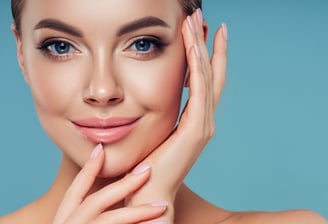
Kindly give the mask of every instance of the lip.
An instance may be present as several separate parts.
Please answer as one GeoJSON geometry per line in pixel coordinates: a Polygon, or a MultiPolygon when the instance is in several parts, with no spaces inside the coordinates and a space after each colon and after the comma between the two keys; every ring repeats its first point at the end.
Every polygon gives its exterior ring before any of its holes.
{"type": "Polygon", "coordinates": [[[86,138],[97,144],[98,143],[109,144],[120,140],[127,136],[133,128],[139,119],[140,118],[113,117],[108,119],[92,118],[88,118],[76,121],[72,121],[76,129],[86,138]]]}

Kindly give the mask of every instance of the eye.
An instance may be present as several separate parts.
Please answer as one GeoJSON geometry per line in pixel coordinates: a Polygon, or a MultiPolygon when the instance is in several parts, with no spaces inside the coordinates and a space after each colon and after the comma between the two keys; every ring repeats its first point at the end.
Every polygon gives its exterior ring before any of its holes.
{"type": "Polygon", "coordinates": [[[39,50],[47,56],[54,57],[58,60],[61,59],[66,59],[72,54],[78,52],[78,50],[70,43],[66,41],[60,40],[47,40],[39,45],[38,48],[39,50]]]}
{"type": "Polygon", "coordinates": [[[162,41],[159,39],[155,37],[143,37],[133,41],[133,42],[126,50],[131,57],[141,60],[149,60],[157,56],[164,50],[167,45],[162,41]]]}
{"type": "Polygon", "coordinates": [[[56,54],[65,54],[74,52],[75,49],[74,49],[72,45],[66,42],[62,41],[58,41],[48,45],[47,49],[51,52],[55,53],[56,54]]]}
{"type": "Polygon", "coordinates": [[[142,39],[141,39],[136,41],[132,44],[131,49],[134,50],[144,52],[150,51],[151,50],[155,47],[156,47],[154,43],[153,44],[154,40],[142,39]]]}

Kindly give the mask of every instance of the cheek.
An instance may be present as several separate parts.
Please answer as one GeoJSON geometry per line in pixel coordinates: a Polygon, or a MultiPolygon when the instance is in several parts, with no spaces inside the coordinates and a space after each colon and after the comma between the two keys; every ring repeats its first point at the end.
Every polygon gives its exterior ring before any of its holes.
{"type": "Polygon", "coordinates": [[[27,72],[29,83],[30,88],[33,96],[37,111],[40,112],[42,111],[53,114],[62,114],[66,111],[76,98],[76,94],[78,94],[82,84],[81,76],[77,75],[82,73],[79,68],[80,66],[75,65],[71,63],[57,63],[59,64],[50,63],[46,59],[38,57],[31,57],[31,59],[28,63],[28,68],[27,72]]]}
{"type": "Polygon", "coordinates": [[[125,74],[129,74],[129,78],[126,79],[128,83],[126,84],[129,90],[129,94],[138,99],[139,103],[152,110],[157,111],[162,111],[166,113],[177,113],[180,107],[181,93],[182,93],[185,69],[185,58],[183,52],[181,54],[177,54],[175,58],[171,57],[167,57],[147,62],[130,62],[130,66],[123,66],[130,68],[122,73],[125,74]]]}

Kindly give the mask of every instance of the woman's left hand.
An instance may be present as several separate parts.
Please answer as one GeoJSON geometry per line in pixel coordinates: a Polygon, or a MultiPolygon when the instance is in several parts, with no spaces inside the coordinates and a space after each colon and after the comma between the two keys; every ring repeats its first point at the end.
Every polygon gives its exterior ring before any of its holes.
{"type": "Polygon", "coordinates": [[[166,141],[150,154],[142,163],[149,163],[152,167],[152,174],[150,180],[138,191],[125,201],[127,205],[133,205],[140,204],[160,198],[170,202],[169,209],[163,220],[173,223],[174,211],[174,200],[177,192],[185,177],[200,154],[214,133],[215,126],[214,115],[215,109],[217,105],[225,82],[226,64],[227,36],[227,31],[225,23],[219,28],[215,36],[213,51],[213,55],[210,60],[205,41],[206,37],[204,32],[207,28],[203,20],[201,10],[197,10],[193,15],[187,17],[182,26],[182,31],[189,70],[189,76],[187,82],[189,89],[189,98],[187,102],[178,125],[166,141]]]}

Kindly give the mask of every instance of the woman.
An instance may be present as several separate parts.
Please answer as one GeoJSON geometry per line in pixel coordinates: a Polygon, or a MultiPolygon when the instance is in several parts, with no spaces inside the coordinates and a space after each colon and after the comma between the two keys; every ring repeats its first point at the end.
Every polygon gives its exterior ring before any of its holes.
{"type": "Polygon", "coordinates": [[[317,214],[305,211],[293,211],[278,213],[234,213],[217,207],[207,202],[188,189],[182,182],[190,168],[214,132],[213,115],[223,86],[225,73],[227,30],[224,23],[216,34],[212,59],[210,63],[204,41],[207,35],[207,26],[202,17],[200,1],[183,1],[173,0],[161,1],[147,0],[97,1],[59,0],[55,1],[35,0],[12,0],[15,21],[13,27],[18,49],[18,60],[25,79],[31,90],[38,115],[42,125],[50,137],[62,151],[62,163],[53,185],[43,197],[20,210],[0,219],[0,223],[139,223],[143,222],[160,223],[326,223],[317,214]],[[181,95],[184,85],[190,89],[189,100],[179,120],[179,125],[175,127],[179,114],[181,95]]]}

